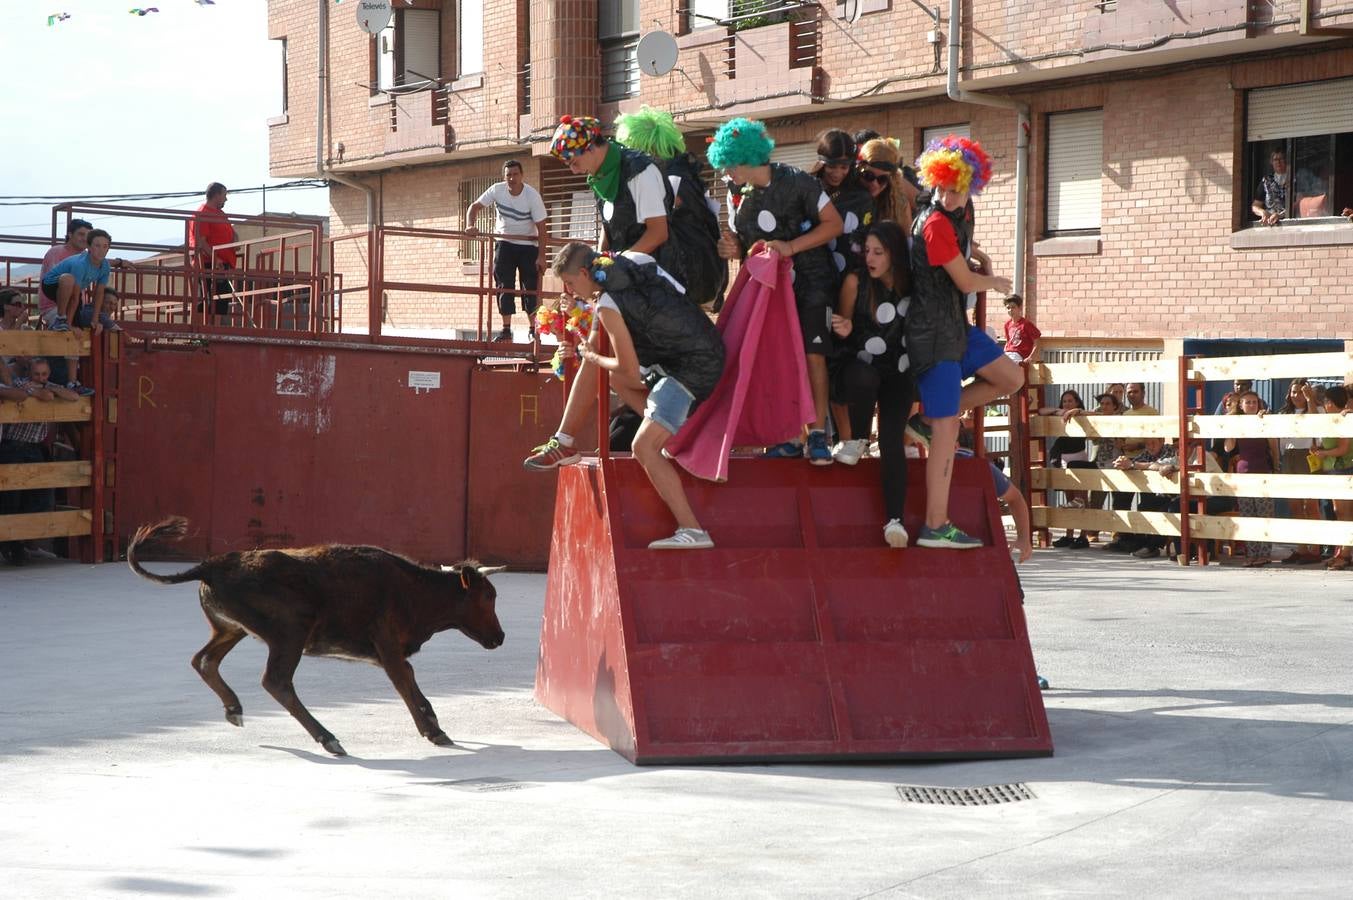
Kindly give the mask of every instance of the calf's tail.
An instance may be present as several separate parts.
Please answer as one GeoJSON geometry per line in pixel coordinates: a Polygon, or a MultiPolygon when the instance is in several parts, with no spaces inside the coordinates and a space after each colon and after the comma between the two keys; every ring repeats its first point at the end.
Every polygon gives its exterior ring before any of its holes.
{"type": "Polygon", "coordinates": [[[137,549],[144,544],[154,544],[179,540],[186,532],[188,523],[185,518],[174,516],[155,524],[144,525],[137,530],[127,548],[126,555],[130,568],[140,576],[162,584],[176,584],[200,579],[203,568],[200,564],[182,572],[170,575],[161,575],[145,570],[136,558],[137,549]]]}

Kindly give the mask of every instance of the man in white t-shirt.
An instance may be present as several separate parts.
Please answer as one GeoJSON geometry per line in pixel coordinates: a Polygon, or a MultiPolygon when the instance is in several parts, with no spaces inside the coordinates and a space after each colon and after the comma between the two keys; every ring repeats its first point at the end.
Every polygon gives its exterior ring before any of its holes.
{"type": "Polygon", "coordinates": [[[540,275],[547,263],[541,240],[546,237],[544,223],[548,214],[538,191],[524,182],[522,164],[516,160],[508,160],[503,167],[504,180],[489,187],[466,211],[464,230],[470,234],[478,233],[473,221],[481,210],[493,205],[496,215],[495,234],[508,236],[497,240],[494,264],[495,285],[502,291],[497,299],[503,328],[494,338],[495,342],[512,341],[511,319],[515,311],[515,289],[520,281],[522,310],[527,314],[530,335],[535,336],[534,313],[539,303],[538,291],[540,275]]]}

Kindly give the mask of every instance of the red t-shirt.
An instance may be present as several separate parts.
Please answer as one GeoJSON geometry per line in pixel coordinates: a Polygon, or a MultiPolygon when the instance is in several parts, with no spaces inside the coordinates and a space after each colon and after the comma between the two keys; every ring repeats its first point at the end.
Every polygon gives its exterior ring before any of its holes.
{"type": "Polygon", "coordinates": [[[1017,322],[1012,319],[1007,319],[1004,326],[1006,340],[1005,353],[1016,352],[1022,359],[1027,359],[1032,351],[1035,343],[1041,336],[1039,329],[1028,318],[1022,318],[1017,322]]]}
{"type": "MultiPolygon", "coordinates": [[[[210,245],[214,248],[236,242],[235,231],[221,210],[205,203],[197,211],[192,221],[190,231],[190,247],[195,249],[202,245],[210,245]]],[[[217,260],[233,268],[237,261],[237,252],[235,248],[216,249],[213,254],[217,260]]]]}
{"type": "Polygon", "coordinates": [[[926,250],[926,258],[931,266],[941,267],[950,261],[961,256],[956,233],[950,220],[944,214],[932,214],[926,219],[923,228],[926,250]]]}

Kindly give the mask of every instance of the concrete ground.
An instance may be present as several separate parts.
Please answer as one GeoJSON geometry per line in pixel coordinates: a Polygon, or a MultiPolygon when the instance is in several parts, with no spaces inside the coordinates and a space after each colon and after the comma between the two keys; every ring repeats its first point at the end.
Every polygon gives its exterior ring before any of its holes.
{"type": "Polygon", "coordinates": [[[930,764],[635,768],[532,702],[532,688],[544,576],[497,575],[506,645],[490,653],[456,634],[439,635],[413,660],[422,686],[459,749],[438,749],[420,738],[383,673],[372,667],[314,658],[304,661],[296,678],[300,695],[353,756],[331,759],[261,690],[262,645],[245,641],[226,660],[222,673],[242,696],[246,727],[233,728],[187,662],[208,636],[192,585],[163,587],[138,579],[122,565],[84,566],[52,560],[0,571],[0,895],[17,898],[158,897],[832,897],[1349,895],[1353,866],[1353,573],[1181,568],[1162,560],[1140,561],[1093,551],[1040,551],[1024,569],[1030,625],[1056,746],[1052,759],[930,764]],[[1035,798],[986,808],[904,803],[898,785],[967,787],[1027,783],[1035,798]]]}

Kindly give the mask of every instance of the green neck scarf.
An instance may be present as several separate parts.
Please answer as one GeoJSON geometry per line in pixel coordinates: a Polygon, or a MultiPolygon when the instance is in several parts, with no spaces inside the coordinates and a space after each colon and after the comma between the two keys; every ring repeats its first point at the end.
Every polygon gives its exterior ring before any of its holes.
{"type": "Polygon", "coordinates": [[[607,150],[605,159],[596,174],[587,176],[587,183],[594,193],[604,201],[613,202],[617,197],[620,185],[621,165],[621,150],[619,144],[613,141],[607,144],[607,150]]]}

